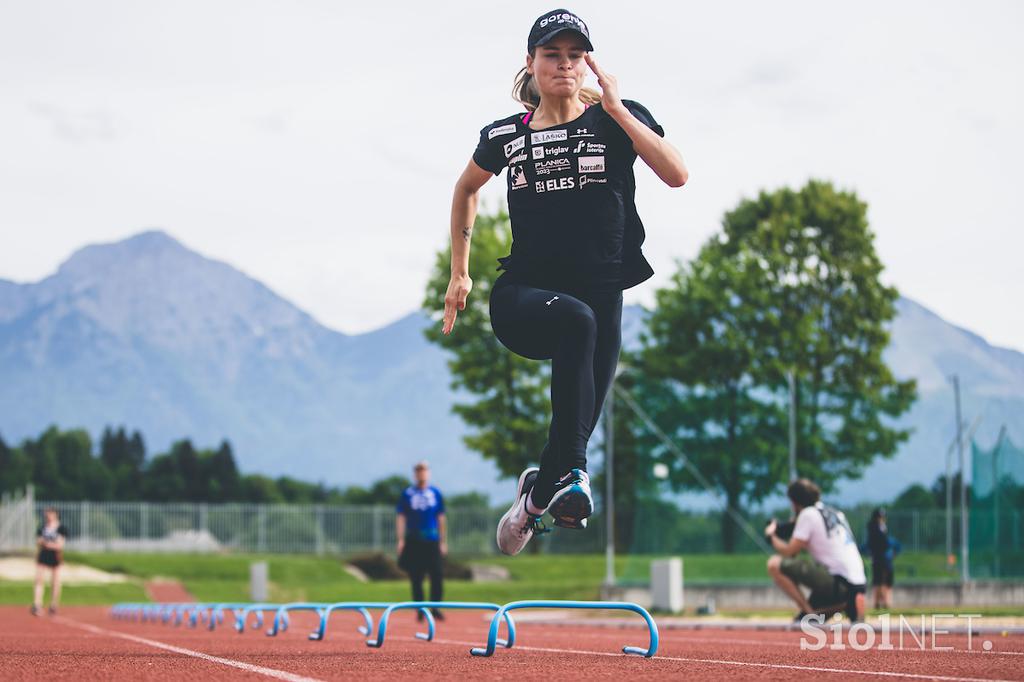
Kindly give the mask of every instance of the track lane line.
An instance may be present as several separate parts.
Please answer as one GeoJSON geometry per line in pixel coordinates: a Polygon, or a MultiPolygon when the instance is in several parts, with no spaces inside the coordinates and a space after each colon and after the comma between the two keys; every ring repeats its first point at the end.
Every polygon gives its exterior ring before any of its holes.
{"type": "MultiPolygon", "coordinates": [[[[939,680],[945,682],[1018,682],[997,678],[982,678],[947,676],[930,674],[922,674],[825,667],[740,661],[725,659],[707,659],[666,656],[658,654],[646,661],[667,661],[755,667],[814,672],[821,672],[852,675],[871,675],[912,679],[939,680]]],[[[516,644],[512,650],[520,650],[614,657],[624,657],[628,654],[583,650],[527,646],[516,644]]],[[[434,639],[436,643],[475,647],[482,645],[478,642],[434,639]]],[[[630,656],[634,658],[642,657],[630,656]]]]}
{"type": "Polygon", "coordinates": [[[289,682],[325,682],[316,678],[312,678],[291,673],[284,671],[208,654],[125,633],[98,627],[93,625],[72,620],[62,616],[57,616],[52,619],[61,624],[81,629],[99,635],[112,636],[156,648],[236,668],[289,682]]]}
{"type": "MultiPolygon", "coordinates": [[[[799,641],[784,642],[768,640],[746,639],[727,637],[708,637],[692,636],[679,630],[672,630],[665,632],[660,632],[659,636],[662,643],[670,641],[677,644],[684,644],[692,642],[705,643],[740,644],[754,646],[772,646],[799,650],[799,641]]],[[[880,649],[881,643],[875,643],[868,651],[902,652],[913,653],[948,654],[954,655],[969,654],[991,656],[1024,656],[1024,651],[1002,651],[992,650],[986,651],[979,648],[946,650],[940,649],[925,649],[910,647],[886,649],[880,649]]],[[[606,633],[573,631],[573,638],[606,638],[606,633]]],[[[985,641],[985,638],[979,635],[973,635],[974,643],[985,641]]]]}

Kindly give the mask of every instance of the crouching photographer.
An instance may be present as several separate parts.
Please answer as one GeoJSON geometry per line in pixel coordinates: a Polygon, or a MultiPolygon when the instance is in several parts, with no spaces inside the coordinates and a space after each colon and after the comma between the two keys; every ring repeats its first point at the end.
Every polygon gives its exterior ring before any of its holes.
{"type": "Polygon", "coordinates": [[[799,621],[807,614],[821,614],[825,619],[841,611],[852,621],[863,621],[866,578],[863,561],[844,513],[822,503],[818,486],[806,478],[793,481],[786,491],[794,513],[794,521],[780,524],[773,518],[765,529],[766,538],[776,552],[767,562],[767,570],[779,588],[796,603],[800,611],[795,620],[799,621]],[[798,556],[806,548],[810,558],[798,556]],[[801,588],[807,588],[810,593],[806,596],[801,588]]]}

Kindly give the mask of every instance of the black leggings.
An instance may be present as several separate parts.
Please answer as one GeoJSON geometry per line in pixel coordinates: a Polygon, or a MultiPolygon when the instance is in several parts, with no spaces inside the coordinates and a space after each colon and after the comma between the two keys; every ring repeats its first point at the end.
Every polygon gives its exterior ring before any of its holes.
{"type": "Polygon", "coordinates": [[[410,536],[406,541],[405,554],[405,561],[411,585],[413,601],[424,601],[423,581],[425,576],[430,576],[430,601],[443,601],[443,562],[440,551],[439,541],[421,540],[410,536]]]}
{"type": "Polygon", "coordinates": [[[551,501],[558,479],[573,468],[586,469],[586,448],[614,376],[621,344],[622,292],[598,293],[575,292],[570,294],[562,290],[541,288],[511,281],[503,274],[495,283],[490,296],[490,316],[492,328],[502,344],[520,356],[537,360],[551,359],[551,392],[552,414],[548,438],[540,457],[540,470],[531,498],[534,505],[543,509],[551,501]]]}

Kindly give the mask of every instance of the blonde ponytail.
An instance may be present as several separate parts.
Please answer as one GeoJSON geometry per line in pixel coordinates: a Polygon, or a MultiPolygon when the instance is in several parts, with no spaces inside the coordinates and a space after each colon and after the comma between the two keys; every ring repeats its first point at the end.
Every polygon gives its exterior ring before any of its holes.
{"type": "MultiPolygon", "coordinates": [[[[523,67],[518,73],[515,79],[512,94],[513,98],[520,103],[529,111],[535,111],[540,103],[540,94],[537,88],[532,75],[527,72],[527,67],[523,67]]],[[[601,103],[601,94],[592,88],[583,87],[579,93],[579,98],[584,104],[593,105],[601,103]]]]}

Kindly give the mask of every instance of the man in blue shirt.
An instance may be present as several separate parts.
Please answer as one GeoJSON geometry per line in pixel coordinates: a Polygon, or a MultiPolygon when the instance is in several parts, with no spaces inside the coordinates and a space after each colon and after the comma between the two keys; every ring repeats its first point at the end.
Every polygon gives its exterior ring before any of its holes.
{"type": "MultiPolygon", "coordinates": [[[[442,557],[447,554],[447,526],[443,496],[437,488],[430,485],[430,470],[426,461],[419,461],[414,468],[415,483],[404,490],[397,504],[396,531],[399,566],[409,574],[412,587],[412,600],[423,601],[423,581],[425,574],[430,576],[430,601],[441,601],[443,597],[443,572],[442,557]]],[[[435,608],[432,613],[438,618],[444,618],[435,608]]]]}

